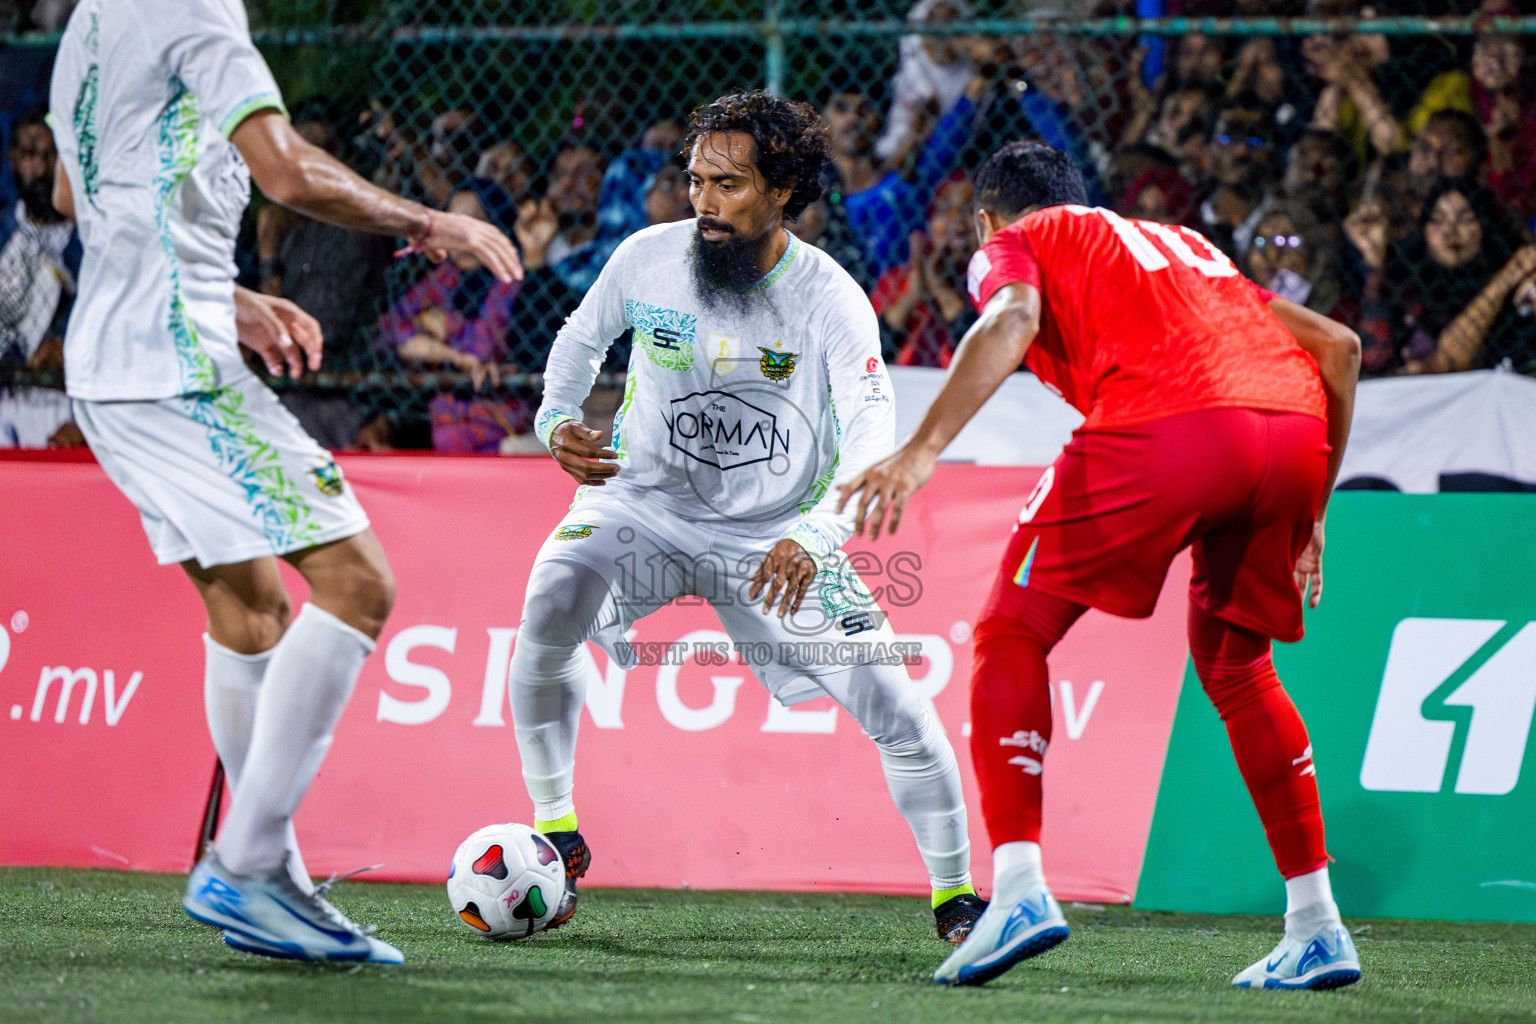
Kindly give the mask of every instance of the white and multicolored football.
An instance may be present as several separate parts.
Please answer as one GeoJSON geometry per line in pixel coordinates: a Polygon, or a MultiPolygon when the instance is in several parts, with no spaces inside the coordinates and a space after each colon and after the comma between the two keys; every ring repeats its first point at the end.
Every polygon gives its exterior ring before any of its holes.
{"type": "Polygon", "coordinates": [[[483,827],[464,840],[453,857],[447,881],[447,891],[453,910],[468,928],[487,938],[505,940],[525,938],[544,928],[555,916],[565,889],[565,868],[556,847],[532,828],[518,823],[501,823],[483,827]]]}

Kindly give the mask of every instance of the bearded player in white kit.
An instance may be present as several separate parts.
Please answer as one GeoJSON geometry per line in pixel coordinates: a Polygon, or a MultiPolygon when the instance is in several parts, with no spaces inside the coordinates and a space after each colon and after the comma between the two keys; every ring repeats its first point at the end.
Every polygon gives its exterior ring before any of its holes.
{"type": "Polygon", "coordinates": [[[965,809],[954,754],[935,716],[904,670],[901,645],[840,551],[853,520],[836,512],[832,486],[842,472],[894,448],[894,411],[874,311],[858,285],[829,256],[795,238],[783,226],[821,196],[829,157],[826,130],[810,106],[759,93],[726,96],[693,112],[684,147],[696,220],[651,227],[625,240],[553,342],[536,429],[562,467],[581,484],[571,510],[542,547],[530,576],[510,674],[516,738],[537,827],[563,852],[568,888],[551,928],[570,919],[591,854],[578,829],[573,790],[576,735],[586,684],[582,644],[593,639],[621,664],[637,663],[625,636],[634,622],[679,596],[709,599],[734,644],[772,695],[786,705],[830,694],[876,742],[892,798],[910,826],[927,868],[939,937],[959,943],[984,907],[971,885],[965,809]],[[627,328],[634,333],[628,374],[609,449],[581,419],[581,410],[609,345],[627,328]]]}
{"type": "Polygon", "coordinates": [[[340,226],[409,238],[437,258],[447,251],[472,253],[504,281],[522,274],[508,239],[481,221],[432,211],[371,186],[297,134],[288,121],[278,88],[249,35],[244,6],[234,0],[81,0],[61,40],[52,81],[50,119],[59,147],[54,206],[76,218],[85,251],[78,297],[65,345],[66,375],[75,418],[103,469],[137,508],[159,562],[181,564],[207,609],[205,700],[210,730],[234,796],[221,835],[193,870],[183,905],[193,918],[221,929],[229,946],[289,959],[400,963],[401,952],[344,917],[308,879],[293,836],[292,815],[319,767],[365,658],[373,650],[394,598],[394,578],[365,514],[333,461],[242,362],[240,343],[260,354],[274,375],[318,368],[322,339],[318,324],[294,305],[235,287],[234,245],[253,177],[269,199],[340,226]],[[293,618],[275,558],[294,564],[311,588],[309,600],[293,618]]]}

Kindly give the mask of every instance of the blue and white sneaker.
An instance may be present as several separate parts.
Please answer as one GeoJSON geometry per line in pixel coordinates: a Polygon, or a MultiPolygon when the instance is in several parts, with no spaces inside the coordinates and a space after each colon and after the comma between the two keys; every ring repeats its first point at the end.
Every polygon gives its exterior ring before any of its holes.
{"type": "Polygon", "coordinates": [[[960,985],[979,985],[999,976],[1021,961],[1038,955],[1060,944],[1069,937],[1070,931],[1058,904],[1048,888],[1042,886],[1012,904],[997,900],[995,893],[986,910],[973,926],[967,939],[934,973],[933,980],[937,984],[960,985]]]}
{"type": "Polygon", "coordinates": [[[202,923],[223,929],[226,943],[240,950],[278,958],[326,962],[368,962],[398,964],[404,959],[399,949],[371,936],[372,929],[358,926],[317,893],[304,893],[291,878],[286,865],[269,874],[237,875],[225,868],[211,849],[192,871],[183,905],[188,915],[202,923]]]}
{"type": "Polygon", "coordinates": [[[1234,977],[1232,985],[1238,987],[1276,989],[1306,989],[1321,990],[1343,987],[1358,982],[1362,976],[1354,943],[1349,933],[1340,923],[1329,923],[1305,941],[1284,937],[1267,958],[1255,963],[1234,977]]]}

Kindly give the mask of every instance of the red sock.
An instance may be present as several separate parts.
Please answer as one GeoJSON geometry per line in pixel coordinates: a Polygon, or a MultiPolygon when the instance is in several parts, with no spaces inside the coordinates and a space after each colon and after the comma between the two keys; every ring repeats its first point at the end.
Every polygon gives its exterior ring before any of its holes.
{"type": "Polygon", "coordinates": [[[1009,841],[1040,841],[1043,761],[1053,728],[1046,657],[1072,623],[1087,609],[1081,605],[1033,591],[1018,617],[995,614],[979,623],[975,630],[971,698],[971,751],[980,790],[982,813],[993,847],[1009,841]]]}
{"type": "Polygon", "coordinates": [[[1317,870],[1329,862],[1309,738],[1303,721],[1274,670],[1268,636],[1218,620],[1191,601],[1188,624],[1191,653],[1203,687],[1224,721],[1237,764],[1255,805],[1280,872],[1287,878],[1317,870]]]}

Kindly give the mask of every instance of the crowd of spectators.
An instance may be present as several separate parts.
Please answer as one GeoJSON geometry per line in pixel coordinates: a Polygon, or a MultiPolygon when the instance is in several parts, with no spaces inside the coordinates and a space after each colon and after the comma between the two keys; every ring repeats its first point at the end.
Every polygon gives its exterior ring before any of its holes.
{"type": "MultiPolygon", "coordinates": [[[[965,172],[1006,139],[1038,138],[1071,154],[1085,173],[1091,201],[1128,216],[1202,231],[1259,284],[1355,328],[1364,339],[1367,374],[1418,374],[1501,366],[1536,375],[1536,245],[1536,47],[1525,37],[1337,35],[1174,37],[1155,44],[1111,37],[908,35],[890,82],[844,77],[818,95],[834,157],[827,192],[790,229],[833,255],[867,291],[885,336],[887,357],[898,364],[945,367],[974,316],[964,287],[973,236],[973,190],[965,172]]],[[[388,370],[421,393],[413,408],[358,386],[285,390],[284,399],[321,442],[334,447],[420,446],[459,452],[515,451],[525,447],[537,396],[505,379],[539,372],[552,337],[623,239],[644,226],[692,217],[679,147],[685,110],[666,110],[627,145],[580,118],[550,151],[532,152],[490,106],[453,105],[422,113],[378,98],[364,105],[315,100],[294,106],[297,129],[385,188],[499,225],[517,242],[528,276],[507,287],[471,260],[392,260],[390,243],[258,204],[241,243],[243,281],[299,302],[323,324],[329,371],[388,370]]],[[[71,236],[23,185],[17,207],[0,215],[0,343],[31,364],[46,366],[72,284],[71,236]],[[6,302],[20,263],[42,264],[52,299],[6,302]]],[[[1412,5],[1344,0],[1168,0],[1168,14],[1359,16],[1433,13],[1412,5]]],[[[23,119],[10,131],[9,161],[19,186],[45,145],[46,125],[23,119]]],[[[907,16],[914,22],[962,21],[974,15],[966,0],[918,0],[907,16]]],[[[1458,13],[1523,14],[1517,0],[1469,0],[1458,13]]],[[[606,369],[621,372],[628,353],[621,342],[606,369]]]]}

